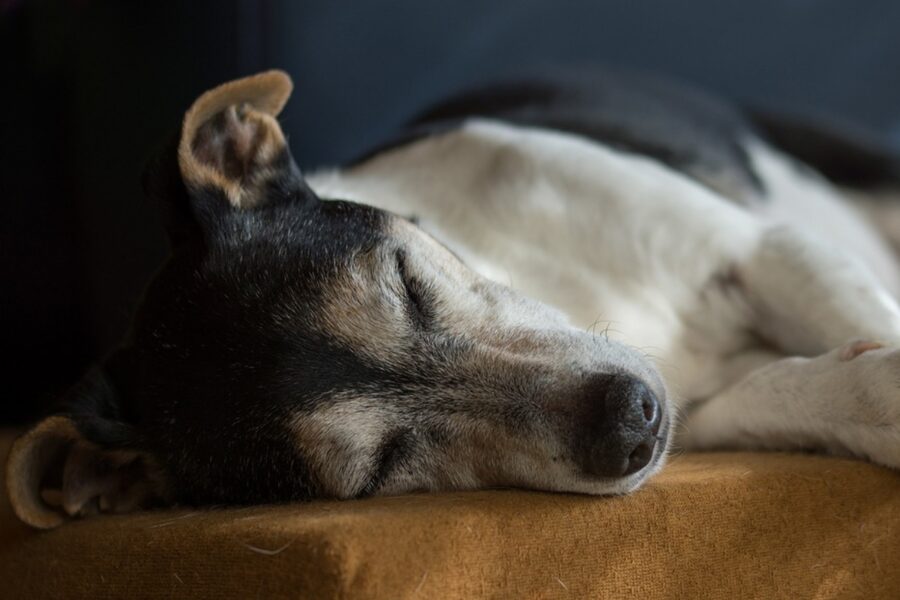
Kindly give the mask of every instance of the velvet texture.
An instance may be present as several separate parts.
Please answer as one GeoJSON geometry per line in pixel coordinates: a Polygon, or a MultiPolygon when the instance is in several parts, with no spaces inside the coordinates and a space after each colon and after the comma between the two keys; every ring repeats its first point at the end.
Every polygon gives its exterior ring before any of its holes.
{"type": "MultiPolygon", "coordinates": [[[[720,453],[679,455],[643,489],[630,497],[600,498],[507,490],[393,497],[356,501],[212,510],[181,509],[74,521],[47,532],[32,531],[15,520],[5,497],[0,502],[0,596],[7,598],[128,598],[161,597],[219,598],[623,598],[900,598],[900,473],[851,460],[787,454],[720,453]]],[[[2,443],[4,455],[10,435],[2,443]]]]}

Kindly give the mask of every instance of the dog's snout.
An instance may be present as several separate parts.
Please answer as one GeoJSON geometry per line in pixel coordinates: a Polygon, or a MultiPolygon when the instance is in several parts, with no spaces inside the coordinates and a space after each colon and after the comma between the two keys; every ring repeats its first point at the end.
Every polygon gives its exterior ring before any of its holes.
{"type": "Polygon", "coordinates": [[[648,426],[652,435],[656,436],[659,431],[661,420],[661,407],[659,401],[654,393],[642,383],[637,384],[644,389],[638,390],[638,395],[640,399],[640,403],[646,425],[648,426]]]}
{"type": "Polygon", "coordinates": [[[622,477],[638,472],[649,464],[653,457],[662,420],[664,407],[653,391],[639,379],[633,376],[616,374],[598,376],[591,381],[582,397],[586,405],[580,412],[583,420],[579,425],[579,439],[577,445],[584,469],[593,476],[608,477],[622,477]]]}

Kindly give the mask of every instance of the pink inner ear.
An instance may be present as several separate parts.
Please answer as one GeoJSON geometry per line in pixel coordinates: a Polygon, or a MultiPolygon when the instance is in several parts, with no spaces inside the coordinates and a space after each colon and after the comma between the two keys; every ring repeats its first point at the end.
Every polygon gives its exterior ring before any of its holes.
{"type": "Polygon", "coordinates": [[[260,122],[247,116],[246,105],[239,107],[231,106],[212,118],[198,129],[192,144],[192,149],[197,160],[215,169],[231,180],[243,181],[252,169],[261,144],[265,137],[265,133],[260,126],[260,122]]]}
{"type": "Polygon", "coordinates": [[[74,444],[68,453],[63,475],[61,504],[66,513],[72,516],[86,516],[102,512],[127,512],[138,509],[161,497],[160,485],[149,473],[147,460],[136,451],[120,450],[105,450],[89,442],[79,441],[74,444]]]}
{"type": "Polygon", "coordinates": [[[67,458],[63,473],[62,492],[62,506],[69,515],[74,515],[98,512],[99,498],[103,495],[114,491],[117,487],[116,466],[109,461],[104,459],[99,450],[94,447],[83,442],[76,442],[71,449],[67,458]]]}
{"type": "Polygon", "coordinates": [[[251,207],[261,200],[256,193],[268,175],[267,165],[285,146],[285,140],[275,117],[283,107],[292,89],[290,78],[281,71],[269,71],[258,75],[226,83],[203,94],[186,113],[178,152],[180,169],[185,182],[190,186],[219,188],[224,191],[230,203],[237,208],[251,207]]]}

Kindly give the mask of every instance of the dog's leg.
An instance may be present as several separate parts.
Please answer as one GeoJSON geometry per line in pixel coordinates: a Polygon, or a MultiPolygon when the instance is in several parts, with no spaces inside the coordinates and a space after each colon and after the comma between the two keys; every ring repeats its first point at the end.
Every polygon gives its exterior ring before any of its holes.
{"type": "Polygon", "coordinates": [[[765,232],[757,249],[745,263],[738,266],[736,273],[753,313],[754,326],[761,335],[773,343],[787,355],[797,354],[811,356],[826,352],[852,339],[869,339],[900,347],[900,307],[890,294],[864,266],[841,248],[834,248],[793,228],[779,227],[765,232]]]}
{"type": "Polygon", "coordinates": [[[781,359],[756,369],[736,384],[687,413],[681,435],[683,447],[701,449],[725,448],[742,449],[811,449],[866,458],[883,465],[900,469],[900,350],[884,347],[872,342],[849,342],[815,358],[796,357],[781,359]]]}
{"type": "Polygon", "coordinates": [[[683,441],[685,446],[700,448],[729,448],[815,449],[867,458],[900,469],[900,307],[865,268],[840,251],[785,227],[769,231],[751,259],[737,269],[736,275],[753,310],[753,326],[776,347],[778,354],[760,354],[757,366],[737,382],[687,413],[683,441]]]}

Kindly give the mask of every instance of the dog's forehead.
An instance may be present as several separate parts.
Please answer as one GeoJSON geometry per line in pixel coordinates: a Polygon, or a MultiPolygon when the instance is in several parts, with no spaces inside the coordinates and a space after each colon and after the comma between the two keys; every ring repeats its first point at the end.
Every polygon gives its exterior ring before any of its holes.
{"type": "MultiPolygon", "coordinates": [[[[281,400],[293,399],[302,404],[315,397],[325,399],[340,391],[383,392],[414,380],[423,386],[434,380],[426,366],[439,355],[446,369],[474,370],[468,346],[509,344],[508,337],[527,325],[544,325],[548,315],[534,313],[530,305],[480,279],[439,242],[403,217],[361,204],[329,200],[307,210],[268,214],[254,210],[238,216],[228,235],[232,236],[220,251],[207,253],[199,270],[189,261],[181,270],[188,278],[172,278],[148,298],[151,308],[143,319],[141,343],[160,350],[154,356],[168,355],[167,347],[206,350],[189,353],[193,360],[189,369],[181,360],[173,368],[202,387],[209,376],[233,382],[228,391],[267,386],[281,400]],[[439,336],[418,332],[410,321],[407,276],[429,287],[428,303],[438,320],[439,336]],[[406,256],[406,276],[402,275],[397,255],[406,256]],[[448,343],[431,347],[439,339],[448,343]]],[[[165,359],[152,371],[165,374],[173,365],[165,359]]]]}
{"type": "Polygon", "coordinates": [[[229,215],[206,245],[199,249],[191,248],[174,259],[175,269],[187,274],[192,288],[216,287],[227,294],[216,301],[255,301],[255,310],[264,312],[278,307],[277,301],[292,297],[296,300],[313,299],[328,291],[335,278],[371,256],[392,237],[391,215],[369,206],[338,200],[329,200],[307,207],[273,207],[257,211],[235,212],[229,215]]]}
{"type": "MultiPolygon", "coordinates": [[[[295,248],[312,261],[317,261],[321,267],[340,263],[340,259],[353,257],[381,243],[391,234],[389,214],[373,207],[341,200],[327,200],[301,211],[286,209],[286,214],[277,214],[268,220],[263,231],[257,232],[255,239],[247,240],[251,247],[258,248],[270,245],[285,249],[295,248]]],[[[271,258],[275,260],[291,259],[283,252],[271,258]]]]}
{"type": "Polygon", "coordinates": [[[390,235],[387,214],[369,207],[342,201],[327,201],[302,210],[289,208],[254,210],[234,213],[220,227],[216,238],[199,245],[181,248],[158,274],[147,291],[135,322],[136,343],[150,348],[199,345],[219,348],[209,360],[213,362],[229,347],[248,361],[252,359],[251,348],[262,347],[273,340],[292,343],[328,334],[317,317],[323,301],[336,293],[336,284],[351,267],[383,244],[390,235]],[[220,338],[224,341],[217,345],[209,340],[220,338]]]}

